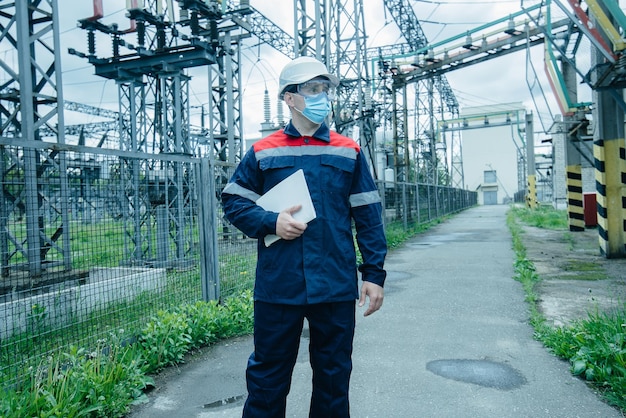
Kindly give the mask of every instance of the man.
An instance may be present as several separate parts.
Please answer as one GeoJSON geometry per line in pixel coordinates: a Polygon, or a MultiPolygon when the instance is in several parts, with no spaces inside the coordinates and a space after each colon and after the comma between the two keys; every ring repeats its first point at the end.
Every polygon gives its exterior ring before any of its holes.
{"type": "Polygon", "coordinates": [[[324,64],[310,57],[299,57],[287,64],[280,74],[279,96],[291,110],[291,121],[284,128],[257,142],[245,155],[221,196],[227,220],[248,236],[259,239],[255,289],[254,351],[249,359],[246,373],[248,392],[243,417],[283,417],[305,317],[308,321],[310,334],[310,361],[313,371],[313,386],[309,417],[349,417],[348,387],[352,368],[352,353],[355,324],[355,300],[359,299],[360,308],[370,299],[364,315],[369,316],[382,306],[386,273],[383,268],[387,248],[382,221],[382,210],[379,194],[359,145],[350,139],[330,130],[325,122],[339,79],[328,72],[324,64]],[[279,213],[265,211],[254,202],[274,186],[299,169],[303,170],[317,217],[307,224],[295,220],[293,216],[302,205],[288,208],[279,213]],[[363,262],[358,268],[363,276],[359,295],[352,220],[363,262]],[[267,247],[262,238],[269,234],[278,235],[281,239],[267,247]]]}

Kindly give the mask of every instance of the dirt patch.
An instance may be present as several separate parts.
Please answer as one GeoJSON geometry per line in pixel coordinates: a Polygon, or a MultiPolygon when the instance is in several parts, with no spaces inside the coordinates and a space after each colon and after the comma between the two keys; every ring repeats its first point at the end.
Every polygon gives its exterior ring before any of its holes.
{"type": "Polygon", "coordinates": [[[626,259],[608,259],[600,254],[597,229],[588,229],[580,232],[556,231],[524,226],[522,240],[527,252],[527,258],[534,263],[537,272],[542,279],[537,291],[539,298],[539,308],[549,322],[557,326],[567,324],[576,319],[584,319],[592,312],[606,312],[618,308],[623,308],[626,301],[626,259]]]}

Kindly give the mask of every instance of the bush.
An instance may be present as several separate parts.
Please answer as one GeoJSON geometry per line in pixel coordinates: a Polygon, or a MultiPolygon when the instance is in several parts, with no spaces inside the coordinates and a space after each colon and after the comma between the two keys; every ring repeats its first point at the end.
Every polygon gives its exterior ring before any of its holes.
{"type": "Polygon", "coordinates": [[[192,344],[188,319],[186,315],[173,312],[159,311],[156,317],[150,320],[142,332],[139,342],[147,362],[149,366],[148,370],[152,372],[160,369],[165,366],[181,362],[192,344]]]}
{"type": "Polygon", "coordinates": [[[6,418],[31,416],[46,417],[117,417],[125,414],[133,402],[140,401],[144,398],[143,389],[152,384],[152,379],[145,374],[144,363],[138,350],[134,347],[121,345],[113,334],[111,340],[116,343],[104,345],[103,341],[99,342],[97,350],[88,354],[82,349],[74,347],[60,358],[49,358],[35,370],[29,370],[28,384],[24,388],[7,392],[0,402],[0,415],[6,418]]]}
{"type": "Polygon", "coordinates": [[[73,347],[70,351],[56,358],[50,357],[37,368],[23,371],[24,379],[18,387],[6,390],[0,397],[0,416],[5,418],[40,417],[122,417],[128,412],[130,405],[146,400],[143,390],[154,383],[148,374],[171,364],[182,362],[186,353],[193,348],[209,344],[223,338],[250,333],[252,329],[253,308],[251,291],[246,291],[239,297],[227,299],[224,304],[198,302],[192,305],[187,305],[174,312],[160,311],[143,329],[135,344],[122,340],[123,330],[117,335],[112,334],[108,340],[99,341],[93,353],[73,347]]]}

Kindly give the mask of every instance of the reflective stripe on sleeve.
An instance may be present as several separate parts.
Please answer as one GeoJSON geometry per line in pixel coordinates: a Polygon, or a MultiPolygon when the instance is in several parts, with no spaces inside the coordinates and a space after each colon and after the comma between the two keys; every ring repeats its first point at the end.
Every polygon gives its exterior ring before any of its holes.
{"type": "Polygon", "coordinates": [[[355,207],[382,202],[378,191],[369,191],[371,192],[366,192],[354,194],[350,196],[349,201],[351,207],[355,207]]]}
{"type": "Polygon", "coordinates": [[[223,193],[240,196],[255,202],[259,199],[260,195],[235,183],[228,183],[224,188],[222,192],[223,193]]]}

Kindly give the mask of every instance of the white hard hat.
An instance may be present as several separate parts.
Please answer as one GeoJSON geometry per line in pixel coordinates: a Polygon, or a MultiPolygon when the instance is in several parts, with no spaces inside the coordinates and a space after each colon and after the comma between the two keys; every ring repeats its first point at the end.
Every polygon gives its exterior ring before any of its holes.
{"type": "Polygon", "coordinates": [[[314,78],[320,76],[326,77],[334,88],[339,85],[339,80],[336,76],[329,73],[326,67],[323,63],[312,57],[305,56],[301,56],[296,58],[286,65],[281,72],[279,78],[279,98],[282,99],[284,91],[288,86],[301,84],[314,78]]]}

